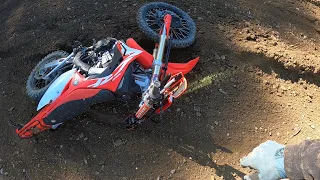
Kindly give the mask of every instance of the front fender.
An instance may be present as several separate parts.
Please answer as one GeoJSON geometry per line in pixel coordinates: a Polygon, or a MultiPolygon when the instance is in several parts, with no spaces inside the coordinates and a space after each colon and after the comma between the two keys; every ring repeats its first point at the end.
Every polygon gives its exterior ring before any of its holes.
{"type": "Polygon", "coordinates": [[[73,76],[76,70],[77,69],[72,69],[62,74],[52,83],[43,96],[40,101],[38,105],[37,110],[38,111],[45,106],[51,102],[52,102],[58,98],[61,94],[63,90],[67,84],[73,76]]]}
{"type": "Polygon", "coordinates": [[[187,63],[168,63],[168,65],[167,69],[166,74],[170,74],[173,75],[181,72],[181,73],[185,75],[186,74],[190,72],[195,66],[198,62],[199,61],[199,57],[196,58],[192,60],[187,63]]]}

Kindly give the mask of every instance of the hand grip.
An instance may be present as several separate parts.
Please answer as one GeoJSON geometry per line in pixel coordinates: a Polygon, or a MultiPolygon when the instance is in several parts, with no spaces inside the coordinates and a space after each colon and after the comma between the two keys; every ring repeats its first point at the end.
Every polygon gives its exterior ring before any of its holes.
{"type": "Polygon", "coordinates": [[[166,14],[164,18],[164,21],[166,29],[166,35],[168,39],[170,36],[170,29],[172,17],[170,14],[166,14]]]}

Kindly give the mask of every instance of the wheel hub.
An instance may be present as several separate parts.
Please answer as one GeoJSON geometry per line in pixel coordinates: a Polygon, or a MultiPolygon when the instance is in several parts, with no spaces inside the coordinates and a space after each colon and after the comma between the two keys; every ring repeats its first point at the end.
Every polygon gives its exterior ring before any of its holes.
{"type": "Polygon", "coordinates": [[[182,22],[180,17],[175,13],[171,11],[167,10],[157,10],[156,15],[156,22],[159,27],[162,27],[163,23],[163,19],[165,15],[170,14],[172,16],[171,25],[172,28],[177,28],[181,26],[182,22]]]}
{"type": "Polygon", "coordinates": [[[43,77],[47,74],[49,73],[47,72],[51,72],[47,69],[42,68],[37,71],[36,72],[35,76],[34,77],[39,80],[43,79],[43,77]]]}

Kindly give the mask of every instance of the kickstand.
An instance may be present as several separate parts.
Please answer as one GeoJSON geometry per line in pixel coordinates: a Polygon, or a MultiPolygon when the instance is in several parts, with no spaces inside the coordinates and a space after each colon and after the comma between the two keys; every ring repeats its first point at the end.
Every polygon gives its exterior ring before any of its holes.
{"type": "Polygon", "coordinates": [[[38,134],[33,134],[33,135],[32,139],[35,144],[38,144],[39,143],[39,139],[37,135],[38,134]]]}
{"type": "Polygon", "coordinates": [[[8,120],[9,124],[15,128],[19,130],[24,127],[23,126],[23,125],[16,123],[11,120],[8,120]]]}

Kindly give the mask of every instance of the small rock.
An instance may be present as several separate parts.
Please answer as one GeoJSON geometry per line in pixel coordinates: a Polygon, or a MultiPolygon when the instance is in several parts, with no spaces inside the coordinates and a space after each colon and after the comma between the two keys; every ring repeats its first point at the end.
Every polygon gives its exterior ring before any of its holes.
{"type": "Polygon", "coordinates": [[[126,142],[121,139],[117,139],[117,140],[113,142],[114,146],[114,147],[118,147],[124,144],[126,144],[124,143],[126,142]]]}
{"type": "Polygon", "coordinates": [[[201,115],[201,113],[200,112],[196,112],[196,116],[200,117],[201,115]]]}
{"type": "Polygon", "coordinates": [[[67,7],[67,10],[70,11],[72,9],[69,7],[67,7]]]}
{"type": "Polygon", "coordinates": [[[214,124],[217,125],[220,123],[218,121],[214,121],[214,124]]]}
{"type": "Polygon", "coordinates": [[[250,28],[244,28],[243,27],[242,32],[247,34],[250,33],[250,28]]]}
{"type": "Polygon", "coordinates": [[[277,132],[277,136],[280,136],[280,134],[281,133],[277,132]]]}
{"type": "Polygon", "coordinates": [[[220,60],[220,56],[216,53],[215,54],[215,60],[220,60]]]}
{"type": "Polygon", "coordinates": [[[226,92],[222,89],[220,87],[219,92],[221,92],[223,94],[227,94],[227,92],[226,92]]]}
{"type": "Polygon", "coordinates": [[[272,136],[272,132],[269,132],[269,136],[272,136]]]}
{"type": "Polygon", "coordinates": [[[83,138],[84,136],[84,134],[82,132],[79,136],[79,138],[83,138]]]}
{"type": "Polygon", "coordinates": [[[246,21],[244,24],[248,27],[252,26],[251,25],[251,23],[246,21]]]}
{"type": "Polygon", "coordinates": [[[177,171],[174,169],[172,171],[171,169],[171,174],[173,174],[177,171]]]}
{"type": "Polygon", "coordinates": [[[3,168],[1,168],[0,171],[0,175],[4,175],[4,173],[5,173],[3,168]]]}
{"type": "Polygon", "coordinates": [[[84,160],[84,163],[87,164],[88,164],[88,162],[85,158],[84,160]]]}
{"type": "Polygon", "coordinates": [[[122,6],[123,8],[127,8],[127,5],[123,4],[122,6]]]}
{"type": "Polygon", "coordinates": [[[11,107],[9,110],[11,113],[14,109],[14,107],[11,107]]]}
{"type": "Polygon", "coordinates": [[[177,107],[176,112],[180,112],[181,110],[182,109],[178,108],[177,107]]]}
{"type": "Polygon", "coordinates": [[[200,107],[198,106],[194,106],[194,110],[196,111],[200,111],[200,107]]]}
{"type": "Polygon", "coordinates": [[[95,2],[94,5],[98,5],[98,2],[95,2]]]}
{"type": "Polygon", "coordinates": [[[312,100],[311,96],[306,96],[306,98],[307,102],[311,103],[312,101],[312,100]]]}
{"type": "Polygon", "coordinates": [[[161,180],[162,178],[162,176],[158,176],[157,179],[157,180],[161,180]]]}
{"type": "Polygon", "coordinates": [[[187,162],[187,160],[185,159],[183,159],[183,164],[186,164],[187,162]]]}
{"type": "Polygon", "coordinates": [[[251,41],[256,41],[257,37],[253,34],[249,34],[246,38],[246,40],[251,41]]]}
{"type": "Polygon", "coordinates": [[[228,136],[231,134],[227,133],[227,137],[228,136]]]}
{"type": "Polygon", "coordinates": [[[197,20],[202,21],[204,19],[202,17],[198,17],[197,20]]]}
{"type": "Polygon", "coordinates": [[[84,141],[87,141],[89,139],[86,137],[85,136],[84,141]]]}
{"type": "Polygon", "coordinates": [[[313,129],[315,129],[315,125],[311,125],[309,126],[313,129]]]}
{"type": "Polygon", "coordinates": [[[222,59],[220,60],[225,60],[226,58],[225,54],[224,56],[223,54],[220,58],[222,59]]]}
{"type": "Polygon", "coordinates": [[[106,4],[104,4],[104,6],[106,9],[108,5],[106,4]]]}

